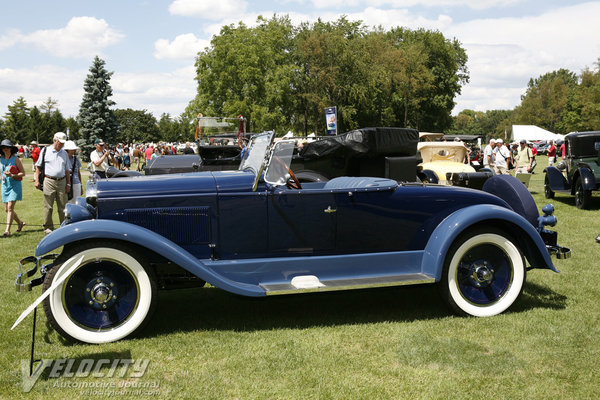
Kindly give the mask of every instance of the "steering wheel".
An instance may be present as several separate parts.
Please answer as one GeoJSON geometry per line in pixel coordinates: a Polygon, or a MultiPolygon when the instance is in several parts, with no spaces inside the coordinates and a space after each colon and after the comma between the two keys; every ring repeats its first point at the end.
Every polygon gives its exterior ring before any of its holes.
{"type": "Polygon", "coordinates": [[[288,172],[290,176],[287,181],[286,183],[286,187],[290,189],[302,189],[301,183],[300,182],[296,176],[292,171],[291,168],[288,168],[288,172]]]}

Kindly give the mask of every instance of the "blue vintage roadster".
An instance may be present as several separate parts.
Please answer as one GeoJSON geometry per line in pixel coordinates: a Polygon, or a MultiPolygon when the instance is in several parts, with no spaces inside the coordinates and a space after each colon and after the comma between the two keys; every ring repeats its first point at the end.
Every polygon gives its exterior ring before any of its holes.
{"type": "Polygon", "coordinates": [[[556,244],[556,233],[544,228],[557,222],[549,205],[541,218],[530,194],[517,179],[507,176],[492,177],[481,190],[368,177],[338,177],[325,182],[301,183],[289,167],[295,143],[291,141],[274,142],[271,132],[252,137],[238,170],[89,180],[86,197],[67,207],[65,224],[39,242],[34,255],[23,259],[16,288],[27,291],[37,284],[43,284],[43,306],[50,324],[67,339],[91,343],[113,342],[138,332],[152,315],[159,288],[202,286],[206,283],[242,296],[260,296],[420,284],[438,284],[441,294],[453,310],[462,315],[491,316],[505,311],[516,301],[522,291],[527,269],[538,268],[556,271],[550,256],[567,257],[570,251],[556,244]],[[30,282],[25,281],[39,267],[42,276],[30,282]],[[47,254],[62,247],[62,252],[54,259],[47,254]],[[31,271],[22,270],[28,262],[35,264],[31,271]]]}

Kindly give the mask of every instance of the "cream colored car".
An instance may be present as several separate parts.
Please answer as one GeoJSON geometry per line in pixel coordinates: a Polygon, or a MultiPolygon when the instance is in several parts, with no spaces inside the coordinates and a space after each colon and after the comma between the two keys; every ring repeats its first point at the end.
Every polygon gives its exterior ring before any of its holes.
{"type": "Polygon", "coordinates": [[[451,185],[452,183],[449,179],[452,173],[476,173],[475,169],[469,164],[464,164],[467,157],[467,149],[463,142],[419,142],[417,149],[420,151],[423,162],[418,165],[424,171],[432,171],[437,177],[438,183],[451,185]]]}

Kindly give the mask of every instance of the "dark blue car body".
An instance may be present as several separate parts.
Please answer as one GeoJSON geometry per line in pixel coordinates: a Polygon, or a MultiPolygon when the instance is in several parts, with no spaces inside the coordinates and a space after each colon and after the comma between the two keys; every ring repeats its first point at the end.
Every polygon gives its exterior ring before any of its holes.
{"type": "MultiPolygon", "coordinates": [[[[487,316],[502,312],[512,304],[521,291],[526,265],[520,264],[525,257],[531,268],[555,269],[550,256],[552,252],[569,253],[542,235],[543,225],[536,226],[502,198],[485,191],[366,177],[339,177],[326,182],[303,183],[300,189],[286,185],[287,174],[278,184],[266,179],[278,153],[275,145],[274,155],[266,159],[266,170],[219,171],[92,180],[87,187],[88,198],[68,207],[66,224],[39,242],[35,256],[40,257],[63,246],[62,254],[54,264],[46,268],[45,289],[61,275],[54,270],[70,267],[75,270],[56,291],[63,294],[50,295],[45,304],[51,323],[67,338],[94,343],[117,340],[137,330],[148,317],[139,318],[141,322],[129,324],[144,301],[138,299],[136,305],[119,303],[119,296],[131,290],[143,299],[143,291],[155,291],[154,285],[165,287],[178,276],[200,283],[204,282],[236,294],[255,297],[279,294],[440,282],[453,308],[463,314],[487,316]],[[71,300],[65,297],[80,286],[87,291],[71,300]],[[130,256],[140,260],[141,267],[130,267],[130,256]],[[86,257],[81,263],[90,267],[74,265],[80,253],[86,257]],[[96,314],[97,321],[87,323],[87,312],[96,314]],[[103,313],[102,307],[118,311],[118,316],[103,313]],[[148,285],[137,279],[148,271],[148,285]],[[115,284],[123,286],[108,300],[115,284]],[[106,255],[98,256],[97,247],[101,247],[106,255]],[[110,255],[113,248],[124,256],[110,255]],[[454,261],[456,253],[465,255],[454,261]],[[64,315],[56,310],[65,307],[64,315]]],[[[521,188],[512,181],[499,180],[504,186],[522,195],[521,188]]],[[[152,294],[147,309],[152,307],[152,294]]]]}

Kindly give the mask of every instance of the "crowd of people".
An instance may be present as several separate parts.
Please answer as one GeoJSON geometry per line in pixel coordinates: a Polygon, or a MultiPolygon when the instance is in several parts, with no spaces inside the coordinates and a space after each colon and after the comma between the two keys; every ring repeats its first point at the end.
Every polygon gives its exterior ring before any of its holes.
{"type": "MultiPolygon", "coordinates": [[[[490,139],[489,144],[483,149],[483,166],[493,171],[497,174],[510,174],[512,169],[516,174],[527,173],[533,173],[537,164],[536,157],[538,153],[536,148],[525,140],[521,140],[517,143],[506,144],[502,139],[490,139]]],[[[564,159],[565,153],[564,142],[559,149],[551,139],[547,148],[548,164],[550,167],[556,163],[556,156],[560,153],[564,159]]]]}
{"type": "MultiPolygon", "coordinates": [[[[33,186],[43,192],[43,229],[46,235],[54,230],[53,215],[55,207],[61,224],[64,220],[64,212],[67,202],[73,202],[83,194],[81,171],[82,163],[78,156],[80,148],[62,132],[56,132],[51,145],[40,147],[37,141],[31,141],[29,145],[14,145],[9,139],[4,139],[0,145],[1,178],[2,200],[7,217],[4,237],[10,236],[12,227],[16,225],[16,232],[21,232],[25,224],[15,210],[16,203],[23,199],[22,180],[27,175],[22,162],[22,158],[32,158],[33,186]]],[[[89,169],[103,178],[110,165],[120,170],[135,170],[141,172],[150,160],[158,156],[178,154],[178,150],[175,144],[168,143],[126,144],[119,143],[115,146],[110,146],[101,139],[95,139],[94,144],[95,149],[90,153],[89,169]]],[[[181,150],[181,154],[192,154],[196,152],[188,141],[181,150]]]]}

